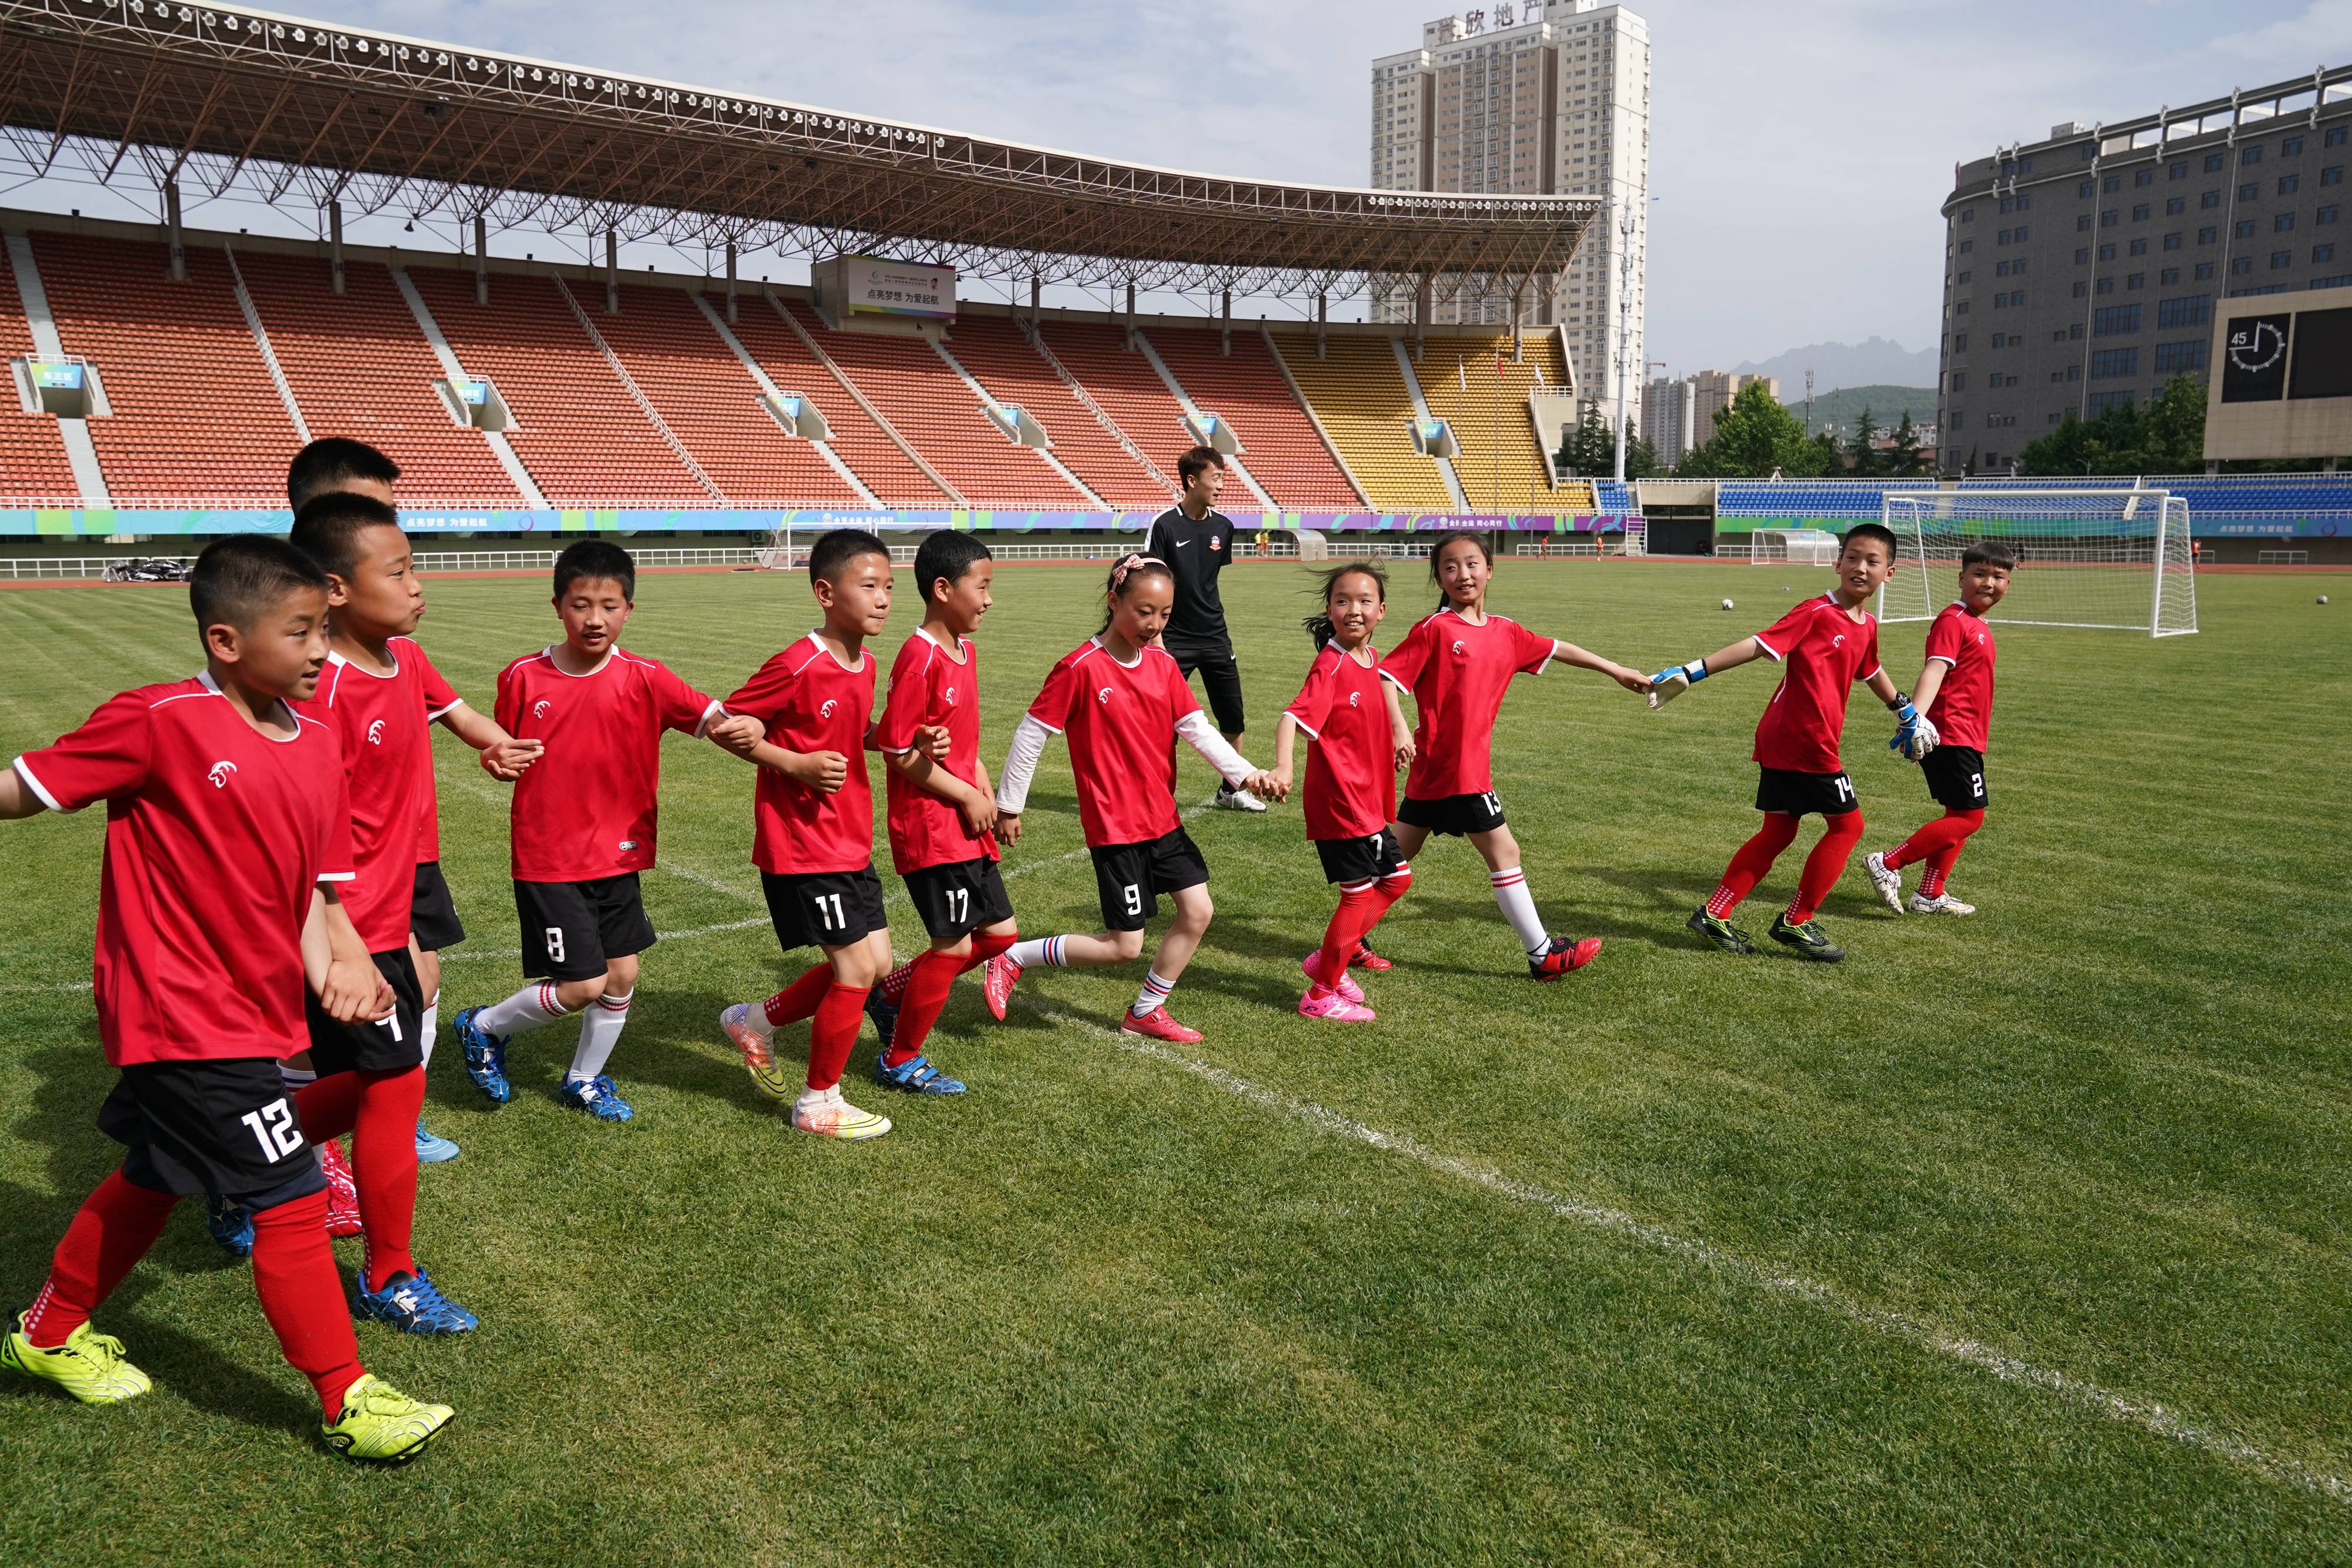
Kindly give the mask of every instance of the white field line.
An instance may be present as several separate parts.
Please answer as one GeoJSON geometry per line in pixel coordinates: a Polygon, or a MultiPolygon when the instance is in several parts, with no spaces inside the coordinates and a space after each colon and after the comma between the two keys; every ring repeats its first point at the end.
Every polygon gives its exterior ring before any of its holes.
{"type": "Polygon", "coordinates": [[[2160,1404],[2116,1392],[2063,1372],[2042,1367],[1899,1312],[1869,1305],[1826,1283],[1786,1273],[1612,1208],[1559,1196],[1468,1161],[1433,1151],[1408,1136],[1371,1127],[1313,1103],[1294,1099],[1140,1036],[1108,1028],[1024,993],[1017,998],[1042,1015],[1105,1040],[1123,1051],[1175,1067],[1239,1099],[1318,1130],[1369,1145],[1587,1228],[1620,1236],[1649,1249],[1688,1260],[1765,1292],[1819,1307],[1872,1332],[1912,1344],[2011,1384],[2051,1391],[2103,1417],[2134,1426],[2244,1467],[2276,1481],[2352,1506],[2352,1481],[2270,1454],[2231,1436],[2190,1420],[2160,1404]]]}

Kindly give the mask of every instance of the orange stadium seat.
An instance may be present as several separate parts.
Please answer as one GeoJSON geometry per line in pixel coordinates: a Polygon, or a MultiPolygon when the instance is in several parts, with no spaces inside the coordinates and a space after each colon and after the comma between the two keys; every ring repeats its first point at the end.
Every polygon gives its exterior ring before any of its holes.
{"type": "Polygon", "coordinates": [[[1047,319],[1041,329],[1045,343],[1070,373],[1173,483],[1179,457],[1194,443],[1183,424],[1183,410],[1141,351],[1126,350],[1124,327],[1047,319]]]}
{"type": "MultiPolygon", "coordinates": [[[[56,500],[75,497],[79,491],[54,416],[23,413],[16,398],[0,387],[0,505],[12,500],[56,500]]],[[[0,358],[30,357],[36,353],[12,267],[0,264],[0,358]]]]}
{"type": "Polygon", "coordinates": [[[779,388],[814,399],[833,432],[832,446],[871,491],[888,507],[913,509],[946,509],[953,502],[854,400],[764,298],[754,296],[743,303],[732,330],[779,388]]]}
{"type": "MultiPolygon", "coordinates": [[[[1231,356],[1221,353],[1221,333],[1210,328],[1153,328],[1145,335],[1196,406],[1226,419],[1243,444],[1242,462],[1283,508],[1307,511],[1360,511],[1364,505],[1300,406],[1258,330],[1238,328],[1233,333],[1231,356]]],[[[1357,477],[1370,486],[1360,469],[1357,477]]]]}
{"type": "MultiPolygon", "coordinates": [[[[1023,407],[1044,425],[1052,440],[1054,454],[1113,508],[1162,510],[1174,499],[1103,427],[1014,323],[1003,318],[964,316],[954,324],[947,347],[951,354],[996,400],[1023,407]]],[[[1139,447],[1143,444],[1133,433],[1127,433],[1139,447]]],[[[1162,466],[1173,469],[1172,455],[1162,466]]]]}
{"type": "MultiPolygon", "coordinates": [[[[1525,356],[1514,361],[1510,339],[1428,339],[1415,372],[1433,413],[1449,423],[1462,453],[1454,465],[1472,510],[1489,512],[1529,512],[1565,509],[1566,497],[1553,488],[1536,438],[1528,399],[1538,387],[1538,366],[1551,389],[1565,389],[1555,340],[1548,334],[1524,340],[1525,356]]],[[[1590,485],[1579,486],[1587,503],[1590,499],[1590,485]]]]}
{"type": "Polygon", "coordinates": [[[1376,506],[1385,511],[1451,511],[1454,505],[1435,461],[1415,454],[1411,432],[1415,411],[1388,337],[1354,334],[1329,335],[1327,358],[1317,359],[1313,337],[1279,333],[1276,339],[1284,359],[1333,441],[1376,506]]]}
{"type": "Polygon", "coordinates": [[[205,246],[187,246],[188,281],[173,282],[167,277],[168,252],[162,244],[95,238],[43,232],[30,239],[63,347],[98,363],[112,414],[88,423],[112,499],[282,501],[286,468],[301,442],[236,298],[226,256],[205,246]]]}
{"type": "Polygon", "coordinates": [[[1013,444],[992,425],[971,392],[927,341],[918,338],[829,331],[811,307],[795,302],[788,307],[839,368],[975,508],[1068,511],[1094,509],[1090,501],[1033,452],[1013,444]]]}
{"type": "Polygon", "coordinates": [[[522,497],[479,433],[456,424],[431,383],[446,373],[385,267],[370,262],[346,262],[346,294],[334,295],[325,259],[240,252],[236,262],[312,436],[343,436],[366,442],[386,454],[403,470],[399,489],[409,501],[519,506],[522,497]]]}
{"type": "Polygon", "coordinates": [[[668,446],[583,330],[551,277],[511,275],[492,277],[488,305],[476,304],[472,275],[448,268],[415,267],[409,274],[467,374],[491,380],[518,423],[508,434],[527,470],[551,503],[558,507],[619,506],[638,503],[709,507],[714,499],[668,446]]]}

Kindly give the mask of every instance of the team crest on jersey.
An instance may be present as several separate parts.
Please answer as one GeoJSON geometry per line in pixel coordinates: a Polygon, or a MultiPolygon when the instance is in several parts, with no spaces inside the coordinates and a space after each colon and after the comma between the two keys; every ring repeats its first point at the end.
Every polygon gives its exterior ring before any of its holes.
{"type": "Polygon", "coordinates": [[[1108,706],[1112,695],[1112,688],[1107,685],[1098,689],[1097,695],[1098,703],[1108,706]]]}
{"type": "Polygon", "coordinates": [[[625,840],[619,841],[618,850],[625,852],[635,851],[637,847],[636,841],[632,840],[625,840]]]}
{"type": "Polygon", "coordinates": [[[1833,648],[1841,647],[1845,638],[1845,634],[1841,633],[1833,635],[1832,643],[1833,648]]]}
{"type": "Polygon", "coordinates": [[[821,705],[819,711],[819,719],[829,719],[838,705],[838,699],[828,699],[821,705]]]}
{"type": "Polygon", "coordinates": [[[534,704],[532,711],[535,717],[543,718],[547,716],[551,710],[551,702],[542,699],[534,704]]]}
{"type": "Polygon", "coordinates": [[[1209,540],[1209,549],[1213,551],[1221,547],[1221,536],[1212,535],[1209,540]]]}
{"type": "Polygon", "coordinates": [[[380,718],[371,722],[366,737],[369,744],[381,746],[384,721],[380,718]]]}
{"type": "Polygon", "coordinates": [[[225,789],[229,780],[238,770],[233,761],[222,760],[213,765],[206,776],[209,782],[217,789],[225,789]]]}
{"type": "Polygon", "coordinates": [[[1360,706],[1360,693],[1351,692],[1349,695],[1349,705],[1351,708],[1360,706]]]}
{"type": "Polygon", "coordinates": [[[1455,656],[1466,655],[1466,643],[1462,639],[1456,639],[1452,642],[1451,651],[1455,656]]]}
{"type": "Polygon", "coordinates": [[[956,695],[955,690],[951,685],[943,689],[943,698],[946,704],[950,706],[954,706],[956,695]]]}

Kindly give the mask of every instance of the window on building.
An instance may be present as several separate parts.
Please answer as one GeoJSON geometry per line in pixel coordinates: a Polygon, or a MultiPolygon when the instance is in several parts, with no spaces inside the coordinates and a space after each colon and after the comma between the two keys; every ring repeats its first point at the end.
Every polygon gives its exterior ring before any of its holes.
{"type": "Polygon", "coordinates": [[[2145,186],[2153,183],[2154,175],[2153,167],[2140,169],[2135,172],[2134,183],[2135,187],[2145,186]]]}
{"type": "Polygon", "coordinates": [[[2328,225],[2338,222],[2339,208],[2332,204],[2319,207],[2315,214],[2315,225],[2328,225]]]}
{"type": "Polygon", "coordinates": [[[2107,193],[2113,193],[2119,190],[2121,183],[2120,177],[2116,175],[2109,175],[2105,178],[2102,186],[2103,191],[2107,193]]]}
{"type": "Polygon", "coordinates": [[[2239,201],[2249,202],[2256,200],[2260,197],[2260,183],[2249,182],[2239,186],[2238,195],[2239,201]]]}
{"type": "Polygon", "coordinates": [[[2273,232],[2290,232],[2295,227],[2295,214],[2292,212],[2285,212],[2274,214],[2273,232]]]}
{"type": "Polygon", "coordinates": [[[2134,393],[2128,391],[2090,393],[2086,400],[2087,413],[2095,418],[2111,408],[2130,407],[2134,401],[2134,393]]]}
{"type": "Polygon", "coordinates": [[[2087,179],[2078,184],[2078,197],[2089,199],[2095,194],[2095,183],[2087,179]]]}
{"type": "Polygon", "coordinates": [[[2163,249],[2167,251],[2174,251],[2182,247],[2183,235],[2179,231],[2163,235],[2163,249]]]}
{"type": "Polygon", "coordinates": [[[2180,278],[2180,269],[2177,267],[2167,267],[2159,272],[2159,286],[2170,286],[2178,284],[2180,278]]]}
{"type": "Polygon", "coordinates": [[[2289,251],[2274,251],[2270,255],[2270,269],[2274,270],[2283,270],[2290,268],[2293,264],[2293,253],[2289,251]]]}
{"type": "Polygon", "coordinates": [[[1963,271],[1958,274],[1957,282],[1962,285],[1968,284],[1971,279],[1972,274],[1968,271],[1963,271]]]}
{"type": "Polygon", "coordinates": [[[2345,125],[2337,125],[2326,130],[2323,138],[2323,147],[2333,147],[2345,144],[2347,138],[2347,131],[2352,131],[2352,128],[2345,125]]]}
{"type": "Polygon", "coordinates": [[[1960,241],[1958,246],[1958,255],[1967,255],[1972,253],[1973,240],[1960,241]]]}
{"type": "Polygon", "coordinates": [[[2193,295],[2159,301],[2158,311],[2158,325],[2160,330],[2210,323],[2211,313],[2211,295],[2193,295]]]}
{"type": "Polygon", "coordinates": [[[2145,237],[2133,239],[2128,245],[2128,254],[2135,256],[2146,255],[2147,248],[2147,242],[2145,237]]]}
{"type": "Polygon", "coordinates": [[[2079,265],[2087,265],[2091,258],[2091,251],[2086,247],[2078,247],[2074,253],[2074,262],[2079,265]]]}
{"type": "Polygon", "coordinates": [[[1995,273],[1996,277],[2007,277],[2011,269],[2011,263],[2003,259],[1996,264],[1995,273]]]}
{"type": "Polygon", "coordinates": [[[2249,166],[2257,164],[2262,161],[2263,150],[2260,145],[2252,145],[2242,150],[2241,155],[2241,165],[2249,166]]]}
{"type": "Polygon", "coordinates": [[[2344,170],[2342,166],[2332,166],[2320,171],[2319,184],[2324,187],[2340,184],[2343,179],[2344,170]]]}
{"type": "Polygon", "coordinates": [[[2071,293],[2072,298],[2080,298],[2085,297],[2089,287],[2087,281],[2078,280],[2072,285],[2071,293]]]}
{"type": "Polygon", "coordinates": [[[2215,264],[2209,262],[2195,265],[2193,271],[2194,279],[2200,281],[2211,281],[2215,276],[2215,264]]]}
{"type": "Polygon", "coordinates": [[[2189,163],[2185,161],[2172,162],[2169,168],[2169,179],[2178,180],[2187,178],[2189,172],[2189,163]]]}
{"type": "Polygon", "coordinates": [[[2183,372],[2201,371],[2207,364],[2207,343],[2201,340],[2158,345],[2154,348],[2153,365],[2155,372],[2161,375],[2183,372]]]}
{"type": "Polygon", "coordinates": [[[2178,215],[2185,212],[2186,201],[2184,197],[2168,198],[2165,207],[2166,215],[2178,215]]]}
{"type": "Polygon", "coordinates": [[[1957,393],[1965,390],[1966,382],[1966,376],[1964,372],[1953,372],[1948,378],[1948,392],[1957,393]]]}
{"type": "Polygon", "coordinates": [[[2137,290],[2145,287],[2145,273],[2133,273],[2127,276],[2126,287],[2127,290],[2137,290]]]}
{"type": "Polygon", "coordinates": [[[2083,322],[2078,321],[2070,325],[2065,334],[2069,340],[2079,341],[2084,338],[2084,329],[2083,322]]]}
{"type": "Polygon", "coordinates": [[[1955,315],[1964,315],[1969,313],[1970,304],[1969,300],[1961,300],[1955,305],[1954,309],[1955,315]]]}
{"type": "Polygon", "coordinates": [[[2093,225],[2092,216],[2088,214],[2084,214],[2078,216],[2077,223],[2077,232],[2083,232],[2090,230],[2093,225]]]}
{"type": "Polygon", "coordinates": [[[2116,287],[2116,279],[2111,276],[2096,279],[2095,292],[2100,295],[2113,294],[2116,287]]]}
{"type": "Polygon", "coordinates": [[[2202,193],[2200,203],[2200,208],[2209,209],[2220,206],[2221,203],[2221,193],[2218,189],[2202,193]]]}
{"type": "Polygon", "coordinates": [[[2223,168],[2225,160],[2224,154],[2217,152],[2207,155],[2203,162],[2203,171],[2209,172],[2217,172],[2223,168]]]}
{"type": "Polygon", "coordinates": [[[2068,366],[2066,370],[2066,381],[2070,382],[2079,382],[2082,378],[2082,367],[2080,363],[2068,366]]]}
{"type": "Polygon", "coordinates": [[[2141,203],[2134,205],[2130,211],[2133,222],[2140,222],[2147,220],[2150,215],[2150,204],[2141,203]]]}
{"type": "Polygon", "coordinates": [[[1966,352],[1969,337],[1965,331],[1952,335],[1951,345],[1953,352],[1966,352]]]}
{"type": "Polygon", "coordinates": [[[2090,377],[2094,380],[2105,380],[2137,374],[2138,349],[2135,347],[2094,350],[2091,355],[2090,377]]]}
{"type": "Polygon", "coordinates": [[[1960,214],[1959,221],[1964,224],[1972,223],[1974,214],[1973,209],[1963,209],[1960,214]]]}
{"type": "Polygon", "coordinates": [[[2285,138],[2280,145],[2280,153],[2282,157],[2298,156],[2304,152],[2305,139],[2301,134],[2285,138]]]}
{"type": "Polygon", "coordinates": [[[2100,226],[2115,226],[2119,220],[2119,211],[2111,209],[2100,213],[2100,226]]]}
{"type": "Polygon", "coordinates": [[[2140,329],[2142,307],[2139,303],[2100,308],[2094,314],[2094,336],[2103,337],[2135,332],[2140,329]]]}
{"type": "Polygon", "coordinates": [[[2251,273],[2252,267],[2252,258],[2249,256],[2237,256],[2231,261],[2231,272],[2233,276],[2240,276],[2251,273]]]}
{"type": "Polygon", "coordinates": [[[2253,219],[2243,219],[2237,222],[2233,229],[2234,238],[2250,238],[2255,234],[2256,225],[2253,219]]]}
{"type": "Polygon", "coordinates": [[[2315,263],[2329,263],[2334,261],[2336,247],[2332,243],[2316,246],[2313,248],[2312,258],[2315,263]]]}
{"type": "Polygon", "coordinates": [[[2029,235],[2029,226],[2021,225],[2014,231],[2016,243],[2022,244],[2027,241],[2029,235]]]}
{"type": "Polygon", "coordinates": [[[2295,193],[2299,189],[2300,175],[2295,174],[2283,176],[2278,180],[2276,193],[2282,196],[2295,193]]]}
{"type": "Polygon", "coordinates": [[[2215,226],[2203,226],[2199,229],[2196,241],[2200,245],[2210,245],[2218,242],[2219,229],[2215,226]]]}
{"type": "Polygon", "coordinates": [[[2115,259],[2116,255],[2116,246],[2111,242],[2101,245],[2098,248],[2099,260],[2106,261],[2115,259]]]}

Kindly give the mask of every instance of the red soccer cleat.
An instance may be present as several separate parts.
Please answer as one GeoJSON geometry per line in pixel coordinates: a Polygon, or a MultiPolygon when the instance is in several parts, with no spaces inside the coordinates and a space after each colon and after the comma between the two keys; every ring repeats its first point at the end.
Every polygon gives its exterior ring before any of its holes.
{"type": "Polygon", "coordinates": [[[1550,981],[1580,968],[1591,963],[1602,946],[1602,939],[1597,937],[1579,939],[1552,936],[1544,955],[1528,959],[1530,978],[1539,981],[1550,981]]]}
{"type": "Polygon", "coordinates": [[[1004,1019],[1009,1000],[1023,969],[1022,966],[1012,961],[1008,955],[999,954],[987,960],[983,967],[983,998],[992,1017],[1000,1022],[1004,1019]]]}
{"type": "Polygon", "coordinates": [[[1393,967],[1391,961],[1375,952],[1362,940],[1359,939],[1353,955],[1349,961],[1349,967],[1374,972],[1384,971],[1393,967]]]}
{"type": "Polygon", "coordinates": [[[1200,1042],[1205,1038],[1201,1032],[1177,1022],[1163,1006],[1146,1015],[1137,1015],[1130,1010],[1122,1019],[1121,1031],[1173,1043],[1187,1044],[1200,1042]]]}
{"type": "Polygon", "coordinates": [[[329,1139],[318,1145],[321,1167],[328,1183],[327,1230],[331,1237],[346,1238],[362,1234],[363,1228],[358,1205],[354,1176],[339,1140],[329,1139]]]}

